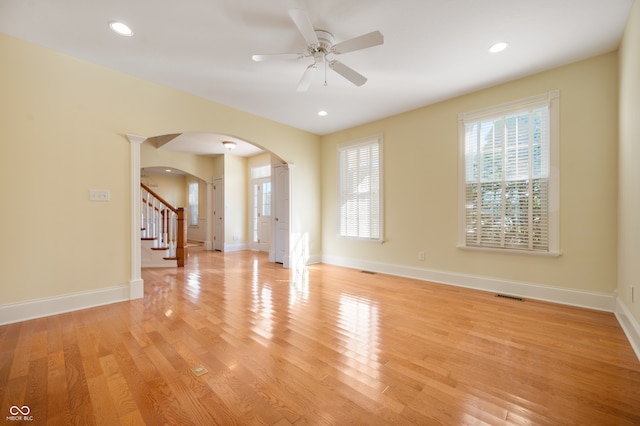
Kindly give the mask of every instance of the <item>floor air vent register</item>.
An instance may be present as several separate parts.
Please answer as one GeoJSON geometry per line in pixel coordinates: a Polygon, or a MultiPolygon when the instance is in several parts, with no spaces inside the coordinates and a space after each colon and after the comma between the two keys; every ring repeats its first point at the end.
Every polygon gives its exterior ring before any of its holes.
{"type": "Polygon", "coordinates": [[[526,299],[516,296],[501,294],[497,294],[496,297],[501,298],[524,302],[525,300],[526,299]]]}

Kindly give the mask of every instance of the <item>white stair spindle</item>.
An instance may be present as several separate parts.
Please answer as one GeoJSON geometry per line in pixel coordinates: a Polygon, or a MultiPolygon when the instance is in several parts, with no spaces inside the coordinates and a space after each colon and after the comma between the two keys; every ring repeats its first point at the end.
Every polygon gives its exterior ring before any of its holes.
{"type": "Polygon", "coordinates": [[[162,216],[163,223],[162,224],[162,243],[163,247],[167,247],[168,245],[168,227],[170,211],[165,205],[162,216]]]}
{"type": "Polygon", "coordinates": [[[171,212],[170,231],[170,252],[171,257],[175,257],[176,255],[176,241],[177,219],[177,215],[173,212],[171,212]]]}
{"type": "Polygon", "coordinates": [[[155,198],[154,215],[154,237],[158,243],[159,244],[155,247],[159,247],[160,227],[160,220],[161,222],[160,213],[160,205],[159,201],[155,198]]]}
{"type": "Polygon", "coordinates": [[[153,266],[158,266],[157,262],[167,261],[169,257],[177,260],[177,266],[184,266],[186,261],[185,250],[177,251],[178,235],[183,232],[178,226],[178,209],[167,204],[160,196],[156,196],[154,192],[144,185],[142,185],[141,194],[142,201],[140,214],[141,220],[141,230],[142,238],[149,241],[143,241],[143,251],[147,249],[148,257],[153,266]]]}

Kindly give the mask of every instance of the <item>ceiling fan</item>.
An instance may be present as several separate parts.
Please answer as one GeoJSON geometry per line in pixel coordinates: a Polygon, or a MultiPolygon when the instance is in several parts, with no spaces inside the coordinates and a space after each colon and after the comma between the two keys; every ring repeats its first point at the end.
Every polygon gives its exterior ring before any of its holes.
{"type": "Polygon", "coordinates": [[[288,13],[307,44],[305,51],[301,53],[259,54],[253,55],[252,59],[257,62],[273,59],[300,59],[312,57],[314,62],[306,68],[296,90],[305,92],[309,88],[314,74],[320,64],[324,64],[325,70],[325,85],[327,85],[326,78],[326,72],[327,66],[357,86],[361,86],[366,83],[367,78],[341,62],[327,58],[330,54],[338,55],[383,44],[384,38],[380,31],[375,31],[335,44],[333,36],[330,32],[314,28],[306,11],[301,9],[291,9],[288,13]]]}

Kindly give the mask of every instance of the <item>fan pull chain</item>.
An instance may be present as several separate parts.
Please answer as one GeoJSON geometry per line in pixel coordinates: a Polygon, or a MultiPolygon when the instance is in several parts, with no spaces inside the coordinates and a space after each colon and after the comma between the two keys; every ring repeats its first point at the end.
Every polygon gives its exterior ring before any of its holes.
{"type": "Polygon", "coordinates": [[[324,72],[325,70],[324,86],[326,87],[328,86],[327,79],[327,63],[326,58],[324,62],[325,64],[325,68],[324,72]]]}

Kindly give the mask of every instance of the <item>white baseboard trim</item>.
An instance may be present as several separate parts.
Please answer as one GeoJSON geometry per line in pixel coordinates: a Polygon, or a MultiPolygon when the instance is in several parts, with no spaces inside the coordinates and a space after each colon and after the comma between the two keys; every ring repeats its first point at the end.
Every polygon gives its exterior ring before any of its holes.
{"type": "Polygon", "coordinates": [[[583,291],[530,283],[517,282],[488,277],[476,276],[432,270],[346,258],[337,256],[323,255],[322,259],[323,263],[411,278],[438,283],[521,297],[610,312],[614,312],[616,299],[614,294],[583,291]]]}
{"type": "Polygon", "coordinates": [[[144,283],[143,279],[134,279],[136,280],[131,280],[129,283],[129,298],[130,300],[139,299],[144,297],[144,283]]]}
{"type": "Polygon", "coordinates": [[[235,243],[231,244],[225,243],[224,246],[224,252],[231,252],[238,251],[249,250],[249,245],[245,243],[235,243]]]}
{"type": "MultiPolygon", "coordinates": [[[[310,264],[321,262],[349,268],[371,271],[443,284],[499,293],[610,312],[614,312],[633,349],[640,360],[640,326],[621,300],[610,294],[574,290],[528,283],[515,282],[491,278],[459,274],[374,262],[324,255],[325,256],[309,258],[310,264]]],[[[0,325],[9,324],[77,310],[100,306],[124,301],[142,298],[144,294],[144,283],[142,279],[129,281],[129,285],[106,288],[98,290],[71,294],[10,304],[0,305],[0,325]]],[[[246,248],[236,248],[236,250],[243,250],[246,248]]]]}
{"type": "Polygon", "coordinates": [[[133,288],[127,285],[107,288],[91,291],[32,300],[10,304],[0,305],[0,325],[4,325],[48,316],[125,301],[130,300],[132,292],[137,295],[142,285],[142,280],[136,280],[133,288]]]}
{"type": "Polygon", "coordinates": [[[638,359],[640,360],[640,326],[622,300],[618,298],[616,300],[616,307],[615,314],[617,319],[629,341],[638,359]]]}

